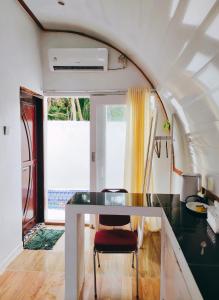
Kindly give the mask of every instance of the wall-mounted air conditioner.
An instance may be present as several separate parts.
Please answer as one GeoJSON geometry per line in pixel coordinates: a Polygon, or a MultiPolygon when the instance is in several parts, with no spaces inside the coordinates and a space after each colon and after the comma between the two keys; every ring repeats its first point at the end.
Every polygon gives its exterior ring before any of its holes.
{"type": "Polygon", "coordinates": [[[108,65],[108,49],[104,48],[53,48],[48,50],[50,71],[107,71],[108,65]]]}

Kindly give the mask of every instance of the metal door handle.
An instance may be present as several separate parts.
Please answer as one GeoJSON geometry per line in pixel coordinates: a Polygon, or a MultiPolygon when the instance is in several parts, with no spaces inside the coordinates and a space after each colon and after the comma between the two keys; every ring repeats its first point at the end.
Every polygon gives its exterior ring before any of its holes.
{"type": "Polygon", "coordinates": [[[91,154],[91,161],[94,162],[95,162],[96,154],[97,153],[93,152],[91,154]]]}

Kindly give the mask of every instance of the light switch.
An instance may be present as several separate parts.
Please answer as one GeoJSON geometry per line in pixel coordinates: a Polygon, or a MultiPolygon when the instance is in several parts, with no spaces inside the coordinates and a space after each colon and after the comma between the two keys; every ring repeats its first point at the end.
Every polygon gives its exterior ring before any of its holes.
{"type": "Polygon", "coordinates": [[[9,135],[9,126],[3,126],[3,134],[5,135],[9,135]]]}

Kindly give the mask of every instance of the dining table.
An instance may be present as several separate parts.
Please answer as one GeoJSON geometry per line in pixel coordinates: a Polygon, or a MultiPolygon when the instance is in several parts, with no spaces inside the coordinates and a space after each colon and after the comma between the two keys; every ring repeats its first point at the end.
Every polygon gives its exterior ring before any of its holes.
{"type": "Polygon", "coordinates": [[[200,300],[207,299],[217,299],[212,297],[217,293],[217,286],[216,282],[219,275],[219,238],[211,229],[206,220],[206,216],[191,213],[187,208],[185,203],[181,202],[179,194],[161,194],[151,193],[147,194],[135,193],[112,193],[90,192],[77,192],[67,203],[65,207],[65,300],[78,300],[82,290],[85,277],[84,228],[85,228],[84,215],[89,214],[97,215],[100,214],[123,215],[139,216],[140,218],[155,217],[161,218],[161,228],[160,232],[161,242],[160,289],[160,299],[200,300]],[[206,248],[202,248],[205,242],[206,248]],[[171,272],[170,267],[174,267],[171,272]]]}

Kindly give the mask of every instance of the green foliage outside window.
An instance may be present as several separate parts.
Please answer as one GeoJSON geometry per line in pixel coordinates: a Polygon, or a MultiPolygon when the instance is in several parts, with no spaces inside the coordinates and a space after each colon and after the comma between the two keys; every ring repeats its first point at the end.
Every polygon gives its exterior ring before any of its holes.
{"type": "Polygon", "coordinates": [[[79,102],[79,108],[78,107],[75,103],[75,98],[61,97],[63,98],[49,98],[48,101],[48,120],[80,120],[89,121],[90,119],[90,99],[88,98],[78,98],[79,102]],[[75,116],[74,113],[73,104],[75,108],[75,116]],[[80,108],[81,114],[81,119],[79,110],[80,108]]]}
{"type": "Polygon", "coordinates": [[[79,98],[80,105],[81,107],[82,115],[84,120],[89,121],[90,119],[90,99],[88,98],[79,98]]]}

